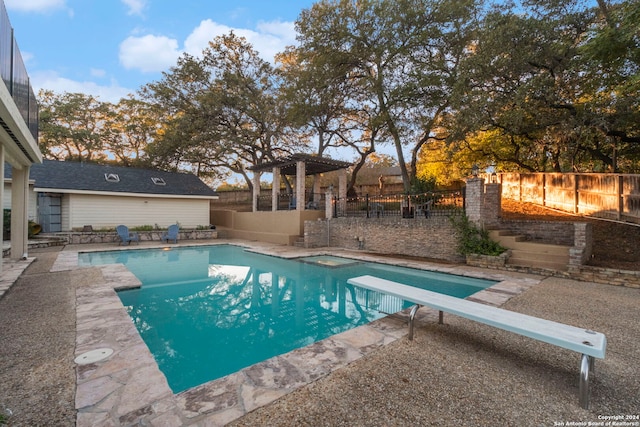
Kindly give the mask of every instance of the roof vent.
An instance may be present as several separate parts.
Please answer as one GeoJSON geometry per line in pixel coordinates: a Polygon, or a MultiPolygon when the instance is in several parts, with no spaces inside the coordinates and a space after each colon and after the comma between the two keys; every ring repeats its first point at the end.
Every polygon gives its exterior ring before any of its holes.
{"type": "Polygon", "coordinates": [[[156,177],[152,177],[151,179],[154,184],[157,185],[166,185],[166,183],[163,178],[156,177]]]}
{"type": "Polygon", "coordinates": [[[120,182],[120,179],[118,174],[112,173],[105,173],[104,176],[105,176],[105,180],[109,182],[120,182]]]}

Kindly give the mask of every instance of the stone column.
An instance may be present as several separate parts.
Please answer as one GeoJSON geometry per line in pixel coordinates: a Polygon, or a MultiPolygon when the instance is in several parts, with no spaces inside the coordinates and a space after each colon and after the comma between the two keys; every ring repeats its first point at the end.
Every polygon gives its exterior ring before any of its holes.
{"type": "Polygon", "coordinates": [[[279,207],[279,196],[281,179],[280,170],[278,167],[274,167],[273,170],[272,194],[272,211],[277,211],[279,207]]]}
{"type": "Polygon", "coordinates": [[[252,204],[253,202],[252,209],[253,213],[258,211],[258,198],[260,194],[260,184],[261,172],[254,171],[252,182],[253,187],[252,204]]]}
{"type": "Polygon", "coordinates": [[[483,196],[484,178],[471,178],[466,181],[465,200],[465,210],[467,218],[476,225],[481,227],[482,225],[483,196]]]}
{"type": "Polygon", "coordinates": [[[30,166],[23,166],[22,169],[12,168],[12,190],[11,203],[12,207],[11,214],[11,259],[18,260],[28,255],[28,206],[29,176],[30,166]]]}
{"type": "Polygon", "coordinates": [[[339,204],[339,208],[342,212],[346,211],[347,197],[347,173],[346,169],[339,169],[339,185],[338,192],[339,204]]]}
{"type": "Polygon", "coordinates": [[[483,207],[482,220],[486,227],[494,227],[499,225],[501,214],[501,184],[497,183],[491,183],[484,186],[485,190],[483,207]]]}
{"type": "Polygon", "coordinates": [[[296,166],[296,210],[304,210],[306,197],[305,191],[306,166],[304,161],[297,161],[296,166]]]}
{"type": "Polygon", "coordinates": [[[325,195],[325,219],[329,219],[333,218],[334,211],[333,206],[334,199],[333,201],[334,194],[331,186],[326,192],[325,195]]]}

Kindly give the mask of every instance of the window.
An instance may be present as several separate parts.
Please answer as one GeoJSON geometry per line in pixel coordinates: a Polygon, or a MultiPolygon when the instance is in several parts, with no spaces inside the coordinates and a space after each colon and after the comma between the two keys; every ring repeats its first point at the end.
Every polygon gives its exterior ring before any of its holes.
{"type": "Polygon", "coordinates": [[[105,173],[104,176],[105,176],[105,180],[109,182],[119,182],[120,180],[119,175],[114,173],[105,173]]]}
{"type": "Polygon", "coordinates": [[[154,184],[157,185],[166,185],[166,183],[163,178],[153,177],[151,179],[154,184]]]}

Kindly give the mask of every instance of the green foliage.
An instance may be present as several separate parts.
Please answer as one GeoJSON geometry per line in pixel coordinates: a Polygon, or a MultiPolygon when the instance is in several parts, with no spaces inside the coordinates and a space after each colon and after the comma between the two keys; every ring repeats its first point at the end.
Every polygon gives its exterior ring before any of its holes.
{"type": "MultiPolygon", "coordinates": [[[[3,233],[5,238],[10,238],[11,224],[11,209],[3,209],[3,233]]],[[[29,220],[28,223],[28,237],[30,238],[37,234],[41,231],[41,226],[33,221],[29,220]]]]}
{"type": "Polygon", "coordinates": [[[261,59],[247,40],[232,33],[214,38],[200,57],[184,54],[162,78],[141,88],[139,95],[111,104],[83,94],[40,91],[40,147],[46,158],[106,162],[113,157],[118,165],[143,165],[171,171],[189,170],[204,178],[222,180],[236,173],[251,188],[249,168],[297,151],[324,153],[338,146],[350,151],[344,157],[356,159],[349,185],[350,189],[383,143],[395,148],[394,164],[400,165],[405,192],[411,192],[414,178],[435,179],[440,186],[466,176],[471,164],[492,165],[502,171],[640,172],[640,50],[638,46],[639,1],[635,0],[580,2],[569,0],[542,0],[488,4],[473,0],[321,0],[301,12],[296,22],[297,45],[277,55],[277,67],[261,59]]]}
{"type": "Polygon", "coordinates": [[[413,178],[411,186],[411,194],[420,194],[429,192],[435,190],[437,186],[436,183],[436,179],[432,177],[426,178],[416,176],[413,178]]]}
{"type": "Polygon", "coordinates": [[[154,230],[154,226],[152,225],[141,225],[139,226],[131,227],[131,230],[134,231],[152,231],[154,230]]]}
{"type": "Polygon", "coordinates": [[[472,254],[498,256],[507,249],[490,239],[488,230],[482,228],[478,228],[475,224],[470,221],[466,215],[449,217],[458,234],[458,252],[463,255],[472,254]]]}

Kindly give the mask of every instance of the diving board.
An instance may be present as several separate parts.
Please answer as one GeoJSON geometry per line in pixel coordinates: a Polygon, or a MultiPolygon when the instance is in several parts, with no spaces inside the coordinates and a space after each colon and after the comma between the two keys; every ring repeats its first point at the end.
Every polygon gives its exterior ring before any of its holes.
{"type": "Polygon", "coordinates": [[[440,314],[440,323],[442,323],[442,313],[446,312],[508,331],[574,351],[582,354],[579,388],[580,404],[582,408],[589,409],[589,377],[594,368],[594,358],[604,359],[606,347],[606,336],[601,333],[523,314],[418,288],[367,275],[349,279],[347,283],[366,289],[394,296],[416,304],[410,313],[409,328],[409,339],[413,338],[413,325],[416,312],[422,305],[438,310],[440,314]]]}

